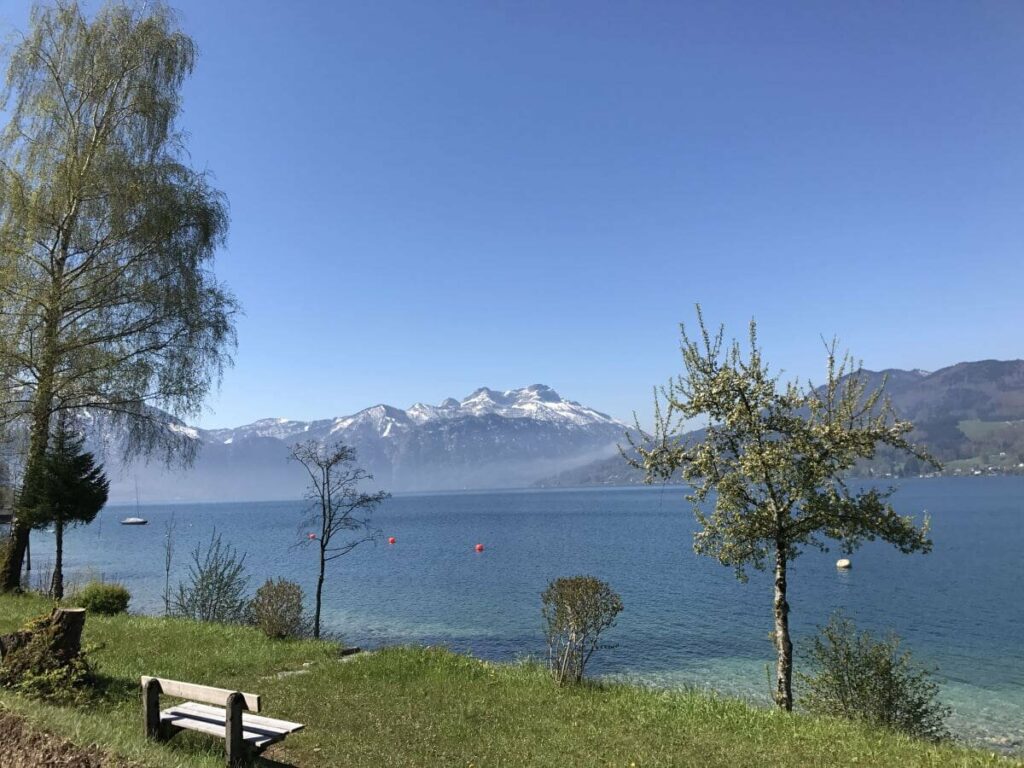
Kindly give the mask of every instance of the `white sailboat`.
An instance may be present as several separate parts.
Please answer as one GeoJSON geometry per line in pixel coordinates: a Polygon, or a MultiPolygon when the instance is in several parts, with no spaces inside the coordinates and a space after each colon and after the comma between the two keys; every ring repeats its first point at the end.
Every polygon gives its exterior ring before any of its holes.
{"type": "MultiPolygon", "coordinates": [[[[122,525],[144,525],[148,524],[148,520],[137,516],[124,518],[121,522],[122,525]]],[[[139,499],[137,478],[135,483],[136,497],[136,515],[138,515],[139,507],[139,499]]]]}

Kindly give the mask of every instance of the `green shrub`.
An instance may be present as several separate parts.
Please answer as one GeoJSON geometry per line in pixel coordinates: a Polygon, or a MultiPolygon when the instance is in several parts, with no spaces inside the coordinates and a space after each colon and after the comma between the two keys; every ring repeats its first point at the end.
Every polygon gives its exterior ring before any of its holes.
{"type": "Polygon", "coordinates": [[[96,674],[84,651],[64,665],[53,667],[41,672],[26,671],[16,680],[6,684],[15,691],[27,697],[43,700],[57,705],[78,705],[92,701],[95,695],[96,674]]]}
{"type": "Polygon", "coordinates": [[[590,576],[577,576],[553,580],[542,594],[542,613],[546,626],[546,636],[549,652],[549,667],[553,677],[560,684],[580,682],[584,675],[586,665],[593,653],[604,646],[600,644],[600,635],[614,625],[617,616],[623,608],[622,600],[607,583],[590,576]]]}
{"type": "Polygon", "coordinates": [[[91,581],[75,594],[71,601],[90,612],[105,615],[113,615],[127,611],[131,593],[122,584],[91,581]]]}
{"type": "Polygon", "coordinates": [[[180,582],[171,609],[171,615],[205,621],[228,623],[243,623],[247,617],[249,601],[245,595],[249,581],[244,563],[245,555],[239,556],[231,545],[224,545],[220,535],[214,532],[204,550],[198,543],[193,551],[187,582],[180,582]]]}
{"type": "Polygon", "coordinates": [[[303,609],[303,590],[297,583],[280,579],[269,580],[258,589],[249,607],[249,619],[251,623],[261,629],[268,637],[281,639],[292,637],[300,637],[306,634],[307,624],[303,609]]]}
{"type": "Polygon", "coordinates": [[[838,716],[864,721],[932,741],[948,738],[945,720],[950,711],[938,699],[938,686],[931,678],[932,671],[914,664],[909,651],[900,651],[900,639],[894,635],[884,640],[875,640],[868,632],[858,633],[852,621],[837,615],[805,646],[812,673],[797,675],[802,692],[801,704],[812,713],[838,716]]]}

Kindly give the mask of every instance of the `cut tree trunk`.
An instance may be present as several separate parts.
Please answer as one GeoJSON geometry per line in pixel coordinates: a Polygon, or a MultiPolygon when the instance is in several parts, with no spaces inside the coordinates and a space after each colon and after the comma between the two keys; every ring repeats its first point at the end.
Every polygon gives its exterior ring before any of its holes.
{"type": "Polygon", "coordinates": [[[33,623],[30,628],[0,637],[0,664],[9,661],[8,657],[14,652],[31,644],[38,639],[42,640],[44,635],[48,646],[48,661],[54,666],[65,666],[81,653],[81,639],[86,616],[85,608],[57,608],[45,619],[33,623]]]}
{"type": "Polygon", "coordinates": [[[6,656],[27,644],[32,637],[32,633],[25,631],[19,631],[9,634],[0,636],[0,665],[6,656]]]}
{"type": "Polygon", "coordinates": [[[66,662],[78,656],[81,651],[81,638],[86,617],[86,610],[81,608],[57,608],[50,617],[51,624],[55,627],[53,645],[55,653],[66,662]]]}

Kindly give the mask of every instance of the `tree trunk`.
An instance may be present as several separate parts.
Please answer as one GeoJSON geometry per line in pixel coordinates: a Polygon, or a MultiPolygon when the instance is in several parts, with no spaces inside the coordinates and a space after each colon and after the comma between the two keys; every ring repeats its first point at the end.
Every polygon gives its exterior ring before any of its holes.
{"type": "Polygon", "coordinates": [[[320,627],[321,611],[322,589],[324,581],[325,562],[323,550],[321,546],[320,555],[319,572],[316,590],[315,601],[314,625],[313,632],[314,638],[320,638],[320,627]]]}
{"type": "MultiPolygon", "coordinates": [[[[58,310],[60,294],[60,279],[56,276],[51,293],[51,306],[47,314],[43,343],[44,347],[38,371],[37,385],[32,405],[32,420],[29,447],[24,477],[28,477],[44,462],[49,440],[51,415],[53,411],[54,381],[57,360],[58,310]]],[[[0,563],[0,593],[18,591],[21,586],[21,571],[28,545],[30,527],[27,521],[19,519],[22,515],[21,509],[17,509],[7,544],[0,563]]]]}
{"type": "Polygon", "coordinates": [[[0,562],[0,592],[13,592],[21,588],[21,570],[28,544],[29,528],[18,521],[17,516],[11,523],[10,534],[4,546],[4,550],[0,562]]]}
{"type": "Polygon", "coordinates": [[[64,598],[64,585],[62,568],[63,534],[64,527],[63,520],[58,517],[55,523],[55,562],[51,586],[51,596],[58,601],[64,598]]]}
{"type": "Polygon", "coordinates": [[[787,600],[787,558],[786,549],[781,543],[777,543],[774,588],[774,637],[777,653],[776,687],[774,698],[777,705],[787,711],[791,711],[793,706],[792,687],[792,643],[790,635],[788,618],[789,608],[787,600]]]}

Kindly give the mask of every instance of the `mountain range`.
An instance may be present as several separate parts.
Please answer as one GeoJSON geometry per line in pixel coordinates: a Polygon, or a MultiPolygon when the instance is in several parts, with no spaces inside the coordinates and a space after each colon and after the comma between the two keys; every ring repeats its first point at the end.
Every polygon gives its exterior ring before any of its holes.
{"type": "MultiPolygon", "coordinates": [[[[310,421],[269,418],[234,428],[203,430],[168,418],[168,428],[199,444],[195,464],[187,470],[169,470],[155,462],[121,466],[109,455],[107,461],[112,501],[134,501],[136,483],[147,501],[234,501],[300,498],[305,486],[303,470],[288,458],[291,446],[300,441],[343,442],[356,448],[359,464],[375,475],[375,485],[394,492],[502,488],[633,484],[643,479],[618,456],[617,445],[624,443],[629,426],[600,411],[565,398],[543,384],[505,391],[480,388],[460,400],[449,398],[436,405],[417,403],[405,410],[381,403],[350,415],[310,421]]],[[[915,423],[912,439],[928,448],[945,466],[945,472],[1024,471],[1024,360],[1002,361],[964,362],[932,372],[913,370],[862,371],[873,387],[886,380],[886,390],[898,415],[915,423]]],[[[885,451],[859,469],[870,474],[915,474],[928,468],[885,451]]]]}
{"type": "Polygon", "coordinates": [[[548,475],[612,455],[624,437],[626,425],[601,412],[564,398],[548,386],[538,384],[504,392],[481,387],[461,400],[449,398],[436,405],[417,403],[405,410],[381,403],[347,416],[309,421],[269,418],[235,428],[203,430],[168,418],[168,428],[199,444],[196,460],[188,470],[170,470],[155,462],[120,466],[111,455],[107,459],[112,501],[134,501],[136,484],[142,491],[144,501],[193,501],[294,499],[303,495],[305,472],[288,458],[291,446],[300,441],[341,442],[355,447],[359,464],[373,474],[375,484],[392,492],[525,487],[548,475]]]}

